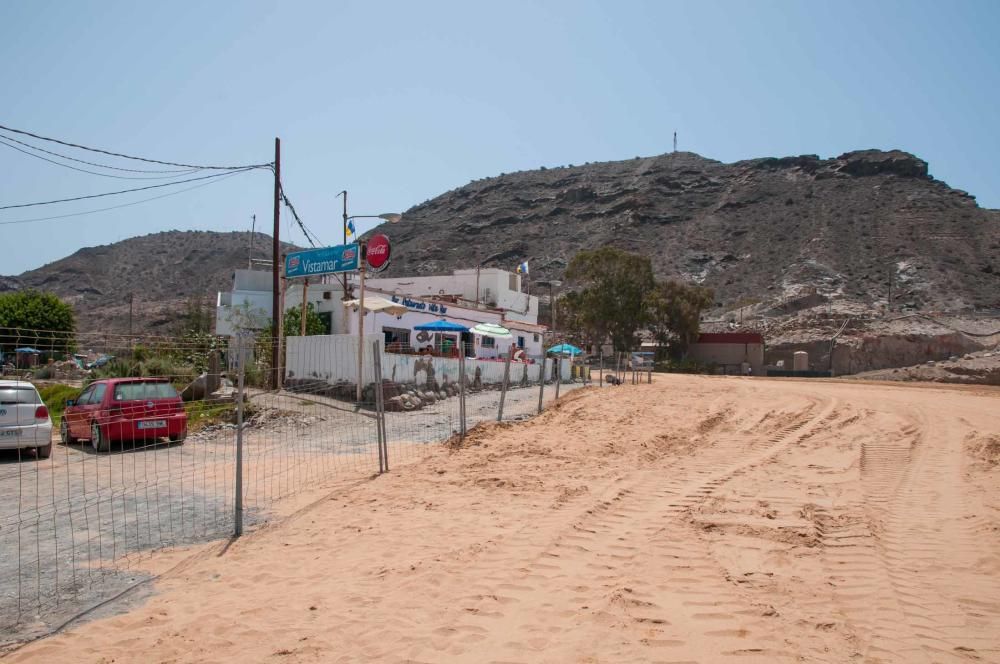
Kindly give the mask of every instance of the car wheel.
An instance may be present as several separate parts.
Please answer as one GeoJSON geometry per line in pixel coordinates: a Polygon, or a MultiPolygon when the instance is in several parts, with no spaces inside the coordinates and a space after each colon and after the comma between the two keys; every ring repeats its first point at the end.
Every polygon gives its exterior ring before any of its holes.
{"type": "Polygon", "coordinates": [[[78,440],[69,433],[68,425],[65,419],[62,419],[60,426],[60,438],[62,443],[66,445],[76,443],[78,440]]]}
{"type": "Polygon", "coordinates": [[[110,448],[110,441],[108,440],[102,435],[100,427],[96,421],[91,424],[91,445],[95,451],[102,452],[108,452],[110,448]]]}
{"type": "Polygon", "coordinates": [[[180,434],[168,437],[168,440],[172,443],[183,443],[186,438],[186,432],[180,434]]]}
{"type": "Polygon", "coordinates": [[[36,456],[38,460],[50,458],[52,446],[50,442],[48,445],[37,447],[35,448],[36,452],[36,456]]]}

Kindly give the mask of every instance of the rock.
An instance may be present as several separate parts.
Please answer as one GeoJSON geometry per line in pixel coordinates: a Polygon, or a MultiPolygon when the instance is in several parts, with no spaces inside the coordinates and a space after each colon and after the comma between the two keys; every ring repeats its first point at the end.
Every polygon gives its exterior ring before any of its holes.
{"type": "Polygon", "coordinates": [[[863,150],[843,154],[837,159],[843,163],[838,170],[856,176],[869,176],[889,174],[913,178],[928,178],[928,166],[926,162],[906,152],[898,151],[863,150]]]}

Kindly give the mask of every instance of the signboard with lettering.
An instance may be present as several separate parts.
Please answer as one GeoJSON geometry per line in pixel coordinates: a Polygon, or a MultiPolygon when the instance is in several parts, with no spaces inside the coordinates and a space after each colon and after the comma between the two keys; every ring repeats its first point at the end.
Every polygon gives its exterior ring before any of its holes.
{"type": "Polygon", "coordinates": [[[401,304],[406,307],[417,311],[426,312],[443,315],[448,312],[448,307],[445,305],[431,302],[431,303],[419,300],[414,300],[408,297],[401,297],[394,294],[391,299],[394,303],[401,304]]]}
{"type": "Polygon", "coordinates": [[[288,278],[318,276],[318,275],[356,271],[359,266],[359,252],[357,244],[348,244],[289,253],[285,260],[285,276],[288,278]]]}

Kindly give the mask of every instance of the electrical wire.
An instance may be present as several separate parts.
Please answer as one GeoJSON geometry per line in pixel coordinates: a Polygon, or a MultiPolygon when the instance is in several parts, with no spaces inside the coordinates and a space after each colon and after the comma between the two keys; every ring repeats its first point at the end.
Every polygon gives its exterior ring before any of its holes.
{"type": "MultiPolygon", "coordinates": [[[[175,175],[141,176],[128,176],[97,172],[62,163],[37,154],[34,154],[16,146],[6,142],[3,138],[8,138],[4,136],[0,141],[1,144],[18,151],[26,155],[45,161],[49,163],[76,171],[104,177],[132,180],[144,180],[167,179],[180,177],[198,172],[198,169],[179,170],[175,175]]],[[[23,145],[27,144],[15,141],[23,145]]]]}
{"type": "Polygon", "coordinates": [[[92,210],[46,217],[4,221],[0,221],[0,226],[7,225],[21,224],[61,219],[88,215],[116,209],[124,208],[176,195],[218,183],[226,179],[247,171],[235,171],[226,173],[217,178],[194,186],[148,198],[123,204],[92,210]]]}
{"type": "Polygon", "coordinates": [[[147,186],[118,191],[89,195],[23,204],[19,204],[0,206],[0,210],[29,207],[62,203],[103,197],[108,196],[117,195],[176,185],[201,180],[221,177],[229,173],[238,173],[247,172],[261,167],[254,166],[232,171],[227,171],[224,173],[217,173],[210,175],[147,186]]]}
{"type": "Polygon", "coordinates": [[[283,189],[283,183],[279,182],[279,195],[286,206],[291,211],[292,215],[306,238],[314,248],[316,247],[318,242],[322,244],[317,237],[308,230],[302,221],[290,200],[286,196],[283,189]]]}
{"type": "Polygon", "coordinates": [[[44,149],[26,142],[21,141],[5,134],[0,133],[0,136],[5,140],[10,141],[37,151],[71,161],[91,166],[117,171],[139,173],[174,173],[181,174],[193,172],[201,169],[164,169],[160,170],[152,169],[136,169],[114,166],[83,160],[60,153],[44,149]]]}
{"type": "Polygon", "coordinates": [[[121,158],[189,169],[208,170],[237,170],[271,166],[273,162],[236,166],[215,166],[186,164],[133,156],[102,149],[90,147],[61,140],[43,136],[26,131],[0,125],[0,130],[31,137],[40,140],[51,142],[70,147],[121,158]]]}

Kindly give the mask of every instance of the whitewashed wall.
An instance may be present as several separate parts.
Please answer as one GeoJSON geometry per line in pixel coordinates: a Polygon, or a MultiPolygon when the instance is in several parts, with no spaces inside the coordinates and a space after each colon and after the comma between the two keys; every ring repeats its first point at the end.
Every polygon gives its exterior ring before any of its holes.
{"type": "MultiPolygon", "coordinates": [[[[323,336],[287,337],[286,374],[289,378],[318,378],[332,383],[340,380],[356,382],[358,337],[353,335],[323,335],[323,336]]],[[[374,339],[366,337],[364,363],[364,384],[374,382],[373,342],[377,342],[382,353],[383,377],[402,383],[413,383],[419,378],[426,380],[426,371],[421,372],[417,365],[430,361],[433,365],[436,381],[441,382],[458,380],[459,359],[385,353],[381,335],[374,339]]],[[[468,359],[465,365],[471,381],[478,367],[482,383],[502,383],[504,362],[468,359]]],[[[515,363],[511,364],[510,382],[515,384],[521,381],[526,371],[528,382],[537,381],[541,364],[515,363]]],[[[560,374],[563,380],[569,380],[571,375],[569,361],[563,361],[560,374]]],[[[552,359],[546,361],[546,376],[552,376],[552,359]]]]}

